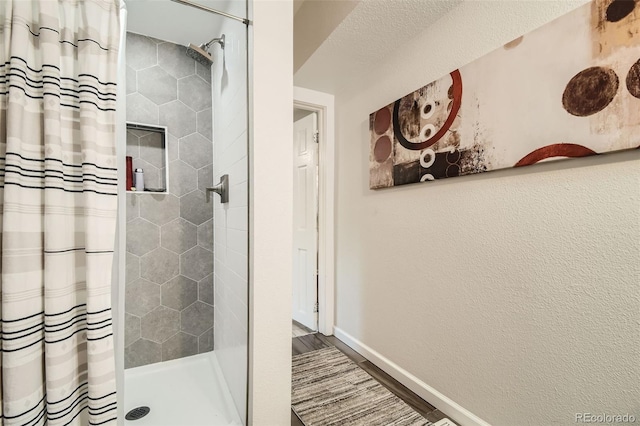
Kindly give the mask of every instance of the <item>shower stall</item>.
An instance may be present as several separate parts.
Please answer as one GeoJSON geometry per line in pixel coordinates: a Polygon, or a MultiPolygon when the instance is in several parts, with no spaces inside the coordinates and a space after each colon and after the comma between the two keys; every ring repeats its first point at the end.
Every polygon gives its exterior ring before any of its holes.
{"type": "Polygon", "coordinates": [[[118,290],[114,295],[116,322],[116,347],[121,399],[119,405],[126,424],[145,425],[238,425],[247,423],[248,343],[248,272],[249,268],[248,223],[248,27],[246,1],[127,0],[121,15],[123,52],[120,62],[120,98],[127,101],[119,116],[118,147],[120,194],[117,253],[118,290]]]}

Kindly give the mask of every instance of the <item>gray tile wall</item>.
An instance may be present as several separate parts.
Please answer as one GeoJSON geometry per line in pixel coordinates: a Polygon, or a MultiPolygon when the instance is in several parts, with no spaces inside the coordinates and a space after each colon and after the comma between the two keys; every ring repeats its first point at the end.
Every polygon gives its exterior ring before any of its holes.
{"type": "MultiPolygon", "coordinates": [[[[187,57],[185,47],[132,33],[127,33],[127,121],[168,127],[167,147],[169,162],[168,194],[127,194],[127,238],[125,316],[125,369],[192,355],[213,350],[213,205],[206,200],[204,188],[212,185],[212,128],[210,70],[187,57]]],[[[141,135],[131,135],[133,152],[136,148],[133,137],[137,137],[137,150],[142,148],[141,135]]],[[[145,178],[152,184],[154,178],[145,171],[145,178]]]]}

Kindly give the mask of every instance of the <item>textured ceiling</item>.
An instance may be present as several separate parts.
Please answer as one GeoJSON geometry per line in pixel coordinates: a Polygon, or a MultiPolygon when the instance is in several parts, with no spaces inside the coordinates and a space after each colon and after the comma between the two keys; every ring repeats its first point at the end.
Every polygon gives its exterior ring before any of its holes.
{"type": "MultiPolygon", "coordinates": [[[[371,70],[375,69],[381,58],[389,58],[393,56],[397,47],[409,41],[428,28],[428,26],[460,4],[462,0],[363,0],[338,26],[295,74],[295,85],[325,92],[346,94],[368,85],[367,75],[371,70]]],[[[305,25],[297,21],[295,25],[305,25]]]]}

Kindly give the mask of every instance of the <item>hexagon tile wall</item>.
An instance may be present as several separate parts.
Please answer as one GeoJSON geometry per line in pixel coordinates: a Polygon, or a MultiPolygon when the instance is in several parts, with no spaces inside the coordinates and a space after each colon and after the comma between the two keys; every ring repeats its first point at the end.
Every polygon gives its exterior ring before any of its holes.
{"type": "Polygon", "coordinates": [[[213,206],[206,202],[204,188],[212,185],[212,105],[210,69],[199,64],[187,56],[185,47],[132,33],[127,33],[127,121],[168,127],[169,194],[127,193],[127,229],[125,347],[125,367],[130,368],[192,355],[213,350],[213,206]]]}

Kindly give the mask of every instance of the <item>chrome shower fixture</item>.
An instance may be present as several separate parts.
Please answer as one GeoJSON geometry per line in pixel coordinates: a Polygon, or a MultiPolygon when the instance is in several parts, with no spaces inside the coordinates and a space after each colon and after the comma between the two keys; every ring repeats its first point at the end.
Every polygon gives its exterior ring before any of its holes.
{"type": "Polygon", "coordinates": [[[209,66],[213,63],[213,59],[210,54],[209,50],[212,44],[216,43],[220,44],[221,48],[224,49],[225,45],[225,35],[223,34],[220,36],[222,37],[214,38],[207,43],[204,43],[198,46],[196,46],[190,43],[187,49],[187,55],[195,60],[205,66],[209,66]]]}
{"type": "Polygon", "coordinates": [[[213,38],[212,40],[205,44],[201,44],[199,47],[207,52],[211,45],[218,42],[223,50],[225,47],[225,34],[222,34],[221,37],[217,38],[213,38]]]}

